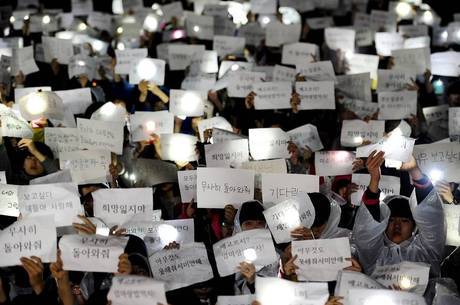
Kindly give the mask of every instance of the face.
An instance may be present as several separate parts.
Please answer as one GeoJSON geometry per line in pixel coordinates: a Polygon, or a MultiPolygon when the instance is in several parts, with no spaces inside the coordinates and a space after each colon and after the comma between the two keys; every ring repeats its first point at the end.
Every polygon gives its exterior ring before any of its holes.
{"type": "Polygon", "coordinates": [[[450,107],[459,107],[460,105],[460,94],[450,94],[447,99],[450,107]]]}
{"type": "Polygon", "coordinates": [[[387,236],[393,243],[399,244],[406,240],[410,238],[414,229],[413,223],[410,219],[402,217],[390,217],[388,225],[386,231],[387,236]]]}
{"type": "Polygon", "coordinates": [[[31,176],[38,176],[43,174],[44,173],[44,169],[42,165],[38,159],[36,157],[32,156],[27,156],[25,160],[24,161],[23,167],[26,173],[31,176]]]}
{"type": "Polygon", "coordinates": [[[245,231],[255,229],[261,229],[265,228],[266,222],[262,220],[245,220],[241,225],[242,230],[245,231]]]}

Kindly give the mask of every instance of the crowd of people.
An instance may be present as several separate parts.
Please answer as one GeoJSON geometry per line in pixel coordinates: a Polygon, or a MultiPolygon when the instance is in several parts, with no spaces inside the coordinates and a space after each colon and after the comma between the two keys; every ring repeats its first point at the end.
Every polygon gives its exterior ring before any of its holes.
{"type": "MultiPolygon", "coordinates": [[[[0,304],[124,304],[125,299],[110,290],[116,278],[134,275],[167,283],[166,296],[166,305],[221,304],[274,304],[258,290],[262,278],[279,278],[293,283],[326,282],[327,298],[283,295],[282,284],[272,286],[273,293],[281,294],[276,304],[379,305],[396,304],[459,304],[460,265],[458,215],[453,215],[456,225],[446,227],[446,206],[460,204],[460,180],[448,181],[460,164],[460,147],[455,130],[460,124],[460,113],[452,110],[460,105],[459,12],[453,12],[450,20],[443,19],[427,5],[416,1],[274,1],[256,0],[245,2],[187,1],[157,4],[147,7],[134,1],[120,1],[116,12],[96,12],[110,24],[96,23],[94,11],[82,12],[90,0],[74,2],[71,12],[49,10],[40,3],[23,6],[19,0],[16,7],[7,9],[0,51],[0,120],[2,135],[0,147],[0,183],[13,186],[42,185],[43,192],[49,191],[49,184],[38,184],[36,179],[77,184],[82,212],[71,226],[58,226],[55,259],[51,261],[29,247],[19,253],[16,266],[2,263],[12,227],[42,214],[25,210],[18,191],[17,215],[12,214],[2,188],[0,211],[0,304]],[[319,176],[315,191],[305,197],[285,194],[287,201],[301,198],[311,204],[309,226],[301,219],[282,242],[276,237],[268,211],[279,202],[265,202],[264,181],[256,180],[248,200],[227,203],[219,208],[205,208],[200,201],[200,189],[209,190],[195,181],[193,199],[185,198],[180,173],[207,168],[227,169],[278,157],[256,158],[250,132],[256,129],[289,131],[307,125],[317,131],[302,139],[274,140],[267,150],[279,145],[284,152],[285,174],[319,176]],[[98,219],[100,190],[127,189],[148,188],[152,190],[153,206],[147,208],[162,214],[160,218],[137,224],[149,228],[175,220],[192,220],[193,239],[172,239],[158,248],[154,238],[131,231],[124,224],[98,219]],[[95,161],[78,171],[60,158],[67,152],[82,152],[85,147],[74,147],[68,142],[50,144],[48,129],[75,128],[84,119],[88,120],[88,129],[99,121],[123,121],[121,135],[98,134],[109,142],[114,138],[122,137],[122,153],[107,149],[108,156],[103,179],[83,179],[98,166],[95,161]],[[67,269],[63,246],[66,234],[126,241],[123,254],[119,255],[115,272],[95,272],[90,265],[67,269]],[[230,275],[223,276],[216,244],[252,232],[270,232],[277,259],[259,266],[257,259],[242,259],[230,275]],[[335,241],[342,238],[348,241],[350,257],[345,258],[345,269],[334,271],[335,280],[321,280],[328,271],[314,271],[305,277],[305,258],[295,250],[298,241],[335,241]],[[182,271],[185,284],[177,286],[157,271],[165,264],[154,260],[160,253],[175,253],[188,245],[204,244],[213,275],[205,279],[194,271],[182,271]],[[146,127],[147,136],[135,140],[134,115],[150,112],[174,114],[172,132],[195,137],[192,159],[182,160],[171,156],[188,149],[186,144],[172,146],[158,124],[146,127]],[[343,295],[337,287],[345,285],[339,276],[347,273],[363,275],[374,287],[349,284],[349,288],[385,289],[395,293],[406,292],[412,303],[403,303],[397,294],[383,301],[343,295]],[[238,78],[238,73],[263,72],[266,83],[290,82],[288,101],[282,109],[262,105],[264,92],[251,87],[262,80],[238,78]],[[163,81],[145,79],[134,59],[129,59],[130,73],[120,73],[120,55],[131,49],[145,49],[145,56],[131,55],[137,59],[149,58],[165,60],[163,81]],[[408,48],[390,46],[390,54],[383,54],[375,33],[399,33],[401,41],[420,38],[414,48],[428,50],[428,58],[400,58],[391,51],[408,48]],[[215,37],[203,37],[204,26],[196,16],[213,18],[212,35],[246,38],[242,48],[227,43],[228,54],[220,49],[215,59],[218,69],[208,73],[203,55],[217,48],[215,37]],[[443,145],[451,142],[452,155],[438,169],[440,178],[427,171],[415,151],[419,145],[443,145]],[[318,159],[321,152],[345,151],[357,155],[349,162],[350,172],[329,176],[318,173],[318,159]],[[249,139],[249,159],[239,161],[230,151],[227,161],[216,166],[207,153],[212,144],[249,139]],[[416,110],[398,117],[405,108],[392,108],[395,119],[384,115],[382,96],[389,91],[415,95],[416,110]],[[172,92],[181,89],[188,92],[202,92],[201,115],[179,116],[172,92]],[[320,107],[305,107],[309,92],[299,92],[302,83],[332,82],[334,107],[322,107],[323,91],[315,98],[320,107]],[[369,137],[370,124],[358,131],[359,143],[346,144],[343,127],[350,121],[367,123],[384,121],[378,136],[369,137]],[[47,37],[63,38],[63,33],[71,34],[73,53],[68,62],[59,62],[64,50],[57,48],[52,52],[47,37]],[[30,110],[25,107],[33,94],[42,95],[48,108],[61,104],[64,116],[57,120],[49,109],[30,110]],[[66,105],[66,95],[50,93],[89,88],[90,100],[66,105]],[[185,58],[174,58],[164,49],[173,46],[199,45],[203,48],[185,58]],[[340,47],[326,33],[328,29],[354,29],[353,51],[347,50],[346,37],[335,37],[340,47]],[[379,144],[395,138],[414,141],[406,159],[398,159],[398,152],[406,152],[406,147],[379,144]],[[300,61],[296,64],[286,59],[286,46],[293,45],[310,50],[310,54],[293,53],[300,61]],[[398,193],[388,194],[381,182],[389,176],[398,180],[398,193]],[[392,71],[411,76],[386,83],[389,89],[382,88],[384,73],[392,71]],[[355,54],[376,55],[376,65],[364,60],[356,71],[355,54]],[[164,166],[173,170],[174,181],[157,177],[164,166]],[[368,175],[364,190],[353,179],[354,174],[368,175]],[[20,58],[18,51],[31,46],[33,58],[20,58]],[[238,97],[228,87],[238,81],[238,91],[245,90],[245,97],[238,97]],[[446,62],[436,61],[436,54],[444,52],[454,59],[446,62]],[[162,162],[156,169],[136,162],[145,160],[162,162]],[[38,68],[23,72],[26,62],[32,60],[38,68]],[[23,136],[13,134],[8,124],[16,124],[23,136]],[[399,277],[381,271],[392,265],[399,277]],[[416,284],[400,281],[404,277],[417,277],[416,284]],[[280,30],[271,36],[269,26],[276,24],[280,30]],[[71,181],[58,176],[70,169],[71,181]],[[187,62],[182,70],[173,59],[187,62]],[[251,296],[244,300],[221,296],[251,296]],[[34,88],[25,95],[17,96],[25,88],[34,88]],[[333,68],[331,76],[323,67],[329,64],[333,68]],[[199,125],[218,117],[215,124],[199,125]],[[285,68],[284,77],[273,72],[285,68]],[[308,141],[321,144],[321,148],[310,146],[308,141]],[[106,117],[105,108],[110,106],[112,110],[106,117]],[[226,136],[217,140],[216,131],[226,136]],[[268,13],[273,2],[276,10],[268,13]],[[369,43],[362,43],[368,33],[369,43]],[[388,278],[398,279],[388,285],[388,278]]],[[[270,93],[280,100],[286,97],[276,89],[270,93]]],[[[145,64],[148,69],[161,69],[145,64]]]]}

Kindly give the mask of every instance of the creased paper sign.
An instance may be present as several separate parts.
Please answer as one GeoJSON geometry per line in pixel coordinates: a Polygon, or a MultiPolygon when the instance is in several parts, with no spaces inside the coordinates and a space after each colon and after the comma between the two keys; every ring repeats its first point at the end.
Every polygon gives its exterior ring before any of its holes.
{"type": "Polygon", "coordinates": [[[347,267],[351,266],[351,261],[345,260],[351,257],[349,238],[336,238],[334,239],[322,239],[314,240],[292,241],[292,254],[293,256],[297,255],[298,257],[295,262],[299,268],[297,272],[299,279],[309,281],[335,281],[339,271],[347,267]]]}
{"type": "Polygon", "coordinates": [[[12,51],[11,68],[10,75],[17,75],[21,71],[25,75],[27,75],[39,71],[34,59],[34,50],[32,45],[28,47],[18,48],[14,48],[12,51]]]}
{"type": "Polygon", "coordinates": [[[342,146],[349,147],[356,147],[362,145],[366,141],[370,141],[371,143],[375,143],[379,141],[384,135],[385,129],[385,121],[378,121],[372,120],[367,122],[360,120],[343,120],[340,140],[342,146]]]}
{"type": "Polygon", "coordinates": [[[320,151],[315,153],[315,166],[316,174],[320,176],[327,176],[348,175],[352,173],[352,163],[355,159],[355,155],[353,152],[345,151],[320,151]]]}
{"type": "Polygon", "coordinates": [[[299,192],[319,192],[319,176],[300,174],[286,174],[266,173],[262,173],[262,195],[264,203],[279,203],[288,199],[296,198],[299,192]]]}
{"type": "Polygon", "coordinates": [[[73,182],[70,170],[64,169],[66,170],[61,170],[48,175],[47,175],[30,180],[30,185],[43,184],[65,183],[71,183],[73,182]]]}
{"type": "Polygon", "coordinates": [[[158,86],[163,86],[165,77],[165,68],[166,62],[160,59],[146,58],[141,58],[135,57],[129,64],[129,80],[130,84],[139,84],[140,81],[144,80],[157,85],[158,86]]]}
{"type": "Polygon", "coordinates": [[[134,173],[135,173],[136,179],[136,186],[153,186],[159,184],[171,182],[177,182],[177,169],[176,165],[170,162],[165,161],[161,160],[156,160],[140,158],[136,160],[132,160],[126,161],[131,163],[128,169],[134,173]]]}
{"type": "Polygon", "coordinates": [[[347,300],[349,290],[354,289],[362,288],[367,289],[383,289],[384,287],[380,284],[371,278],[364,274],[360,272],[340,270],[338,274],[337,283],[334,295],[343,297],[347,300]]]}
{"type": "MultiPolygon", "coordinates": [[[[215,75],[211,74],[201,73],[197,73],[199,74],[190,74],[184,78],[184,79],[181,84],[181,89],[186,90],[206,91],[205,92],[212,90],[215,87],[216,83],[215,75]]],[[[209,103],[211,102],[205,101],[209,103]]]]}
{"type": "Polygon", "coordinates": [[[269,229],[254,229],[252,230],[244,231],[236,234],[231,237],[221,240],[213,245],[218,271],[220,276],[222,277],[230,275],[238,271],[237,268],[241,262],[250,262],[256,266],[256,270],[260,270],[264,267],[277,261],[277,256],[269,229]]]}
{"type": "Polygon", "coordinates": [[[168,4],[162,5],[161,6],[161,11],[163,12],[164,18],[165,21],[169,21],[174,17],[179,18],[183,16],[184,14],[182,2],[178,1],[176,1],[168,4]]]}
{"type": "Polygon", "coordinates": [[[203,142],[205,141],[204,134],[204,132],[208,129],[218,128],[224,130],[228,131],[233,132],[233,128],[231,124],[223,117],[212,117],[212,118],[199,121],[198,124],[198,129],[200,137],[200,141],[203,142]]]}
{"type": "Polygon", "coordinates": [[[413,115],[417,114],[417,91],[400,91],[398,92],[382,92],[378,93],[378,99],[379,111],[378,118],[381,120],[395,120],[409,118],[413,115]]]}
{"type": "Polygon", "coordinates": [[[31,218],[22,218],[0,232],[0,252],[1,256],[0,265],[2,267],[21,265],[20,258],[34,256],[40,257],[43,263],[55,262],[56,258],[56,243],[57,237],[56,232],[56,228],[53,215],[44,215],[31,218]]]}
{"type": "Polygon", "coordinates": [[[185,25],[188,37],[195,37],[199,39],[206,40],[212,40],[214,35],[214,18],[211,16],[204,16],[190,13],[186,15],[185,25]]]}
{"type": "Polygon", "coordinates": [[[170,112],[177,116],[185,116],[194,117],[203,115],[204,111],[204,102],[207,98],[207,93],[203,91],[181,90],[170,89],[170,112]]]}
{"type": "Polygon", "coordinates": [[[450,51],[443,52],[435,53],[431,54],[432,72],[433,75],[445,76],[456,77],[460,75],[460,68],[458,64],[460,60],[460,52],[450,51]]]}
{"type": "Polygon", "coordinates": [[[164,283],[145,276],[125,275],[117,275],[112,279],[112,283],[107,298],[111,303],[113,305],[123,305],[127,304],[136,305],[142,305],[150,303],[154,304],[158,303],[163,304],[167,304],[165,293],[165,285],[164,283]]]}
{"type": "Polygon", "coordinates": [[[449,135],[452,140],[456,142],[460,142],[460,107],[450,107],[449,109],[448,118],[449,122],[448,125],[449,131],[449,135]]]}
{"type": "Polygon", "coordinates": [[[374,144],[358,147],[356,151],[356,157],[359,158],[363,157],[367,158],[373,150],[385,152],[385,159],[388,159],[396,161],[407,162],[409,161],[412,154],[413,148],[414,150],[415,139],[394,134],[389,137],[383,138],[378,142],[374,144]]]}
{"type": "Polygon", "coordinates": [[[69,111],[73,114],[78,114],[85,113],[86,109],[92,104],[91,89],[89,88],[82,88],[78,89],[66,90],[56,91],[52,91],[55,93],[61,98],[64,105],[65,109],[69,111]]]}
{"type": "Polygon", "coordinates": [[[255,83],[259,83],[265,79],[265,73],[259,72],[250,72],[238,71],[230,74],[230,82],[228,86],[227,85],[227,90],[229,97],[242,98],[246,97],[251,91],[252,87],[255,83]]]}
{"type": "Polygon", "coordinates": [[[55,38],[56,37],[43,36],[42,39],[43,48],[44,52],[44,56],[45,62],[50,63],[53,59],[57,59],[60,64],[69,64],[71,58],[74,54],[72,40],[55,38]]]}
{"type": "Polygon", "coordinates": [[[217,299],[217,303],[215,304],[222,305],[251,305],[251,303],[255,300],[255,296],[251,294],[247,295],[243,295],[227,296],[218,296],[217,299]]]}
{"type": "Polygon", "coordinates": [[[59,158],[60,148],[67,152],[72,151],[78,150],[79,144],[79,137],[77,128],[55,128],[45,127],[45,143],[50,147],[54,154],[55,158],[59,158]]]}
{"type": "Polygon", "coordinates": [[[64,115],[64,106],[62,101],[55,93],[51,92],[38,92],[36,93],[31,93],[23,97],[19,101],[19,107],[21,115],[23,118],[29,121],[41,118],[42,117],[59,120],[63,119],[64,115]]]}
{"type": "Polygon", "coordinates": [[[354,52],[355,44],[355,30],[351,29],[337,28],[325,28],[325,41],[327,45],[330,49],[335,50],[339,49],[344,52],[354,52]]]}
{"type": "Polygon", "coordinates": [[[402,49],[404,43],[404,39],[399,33],[379,32],[375,34],[375,42],[377,54],[381,56],[391,56],[393,50],[402,49]]]}
{"type": "Polygon", "coordinates": [[[428,283],[430,267],[428,264],[406,261],[400,262],[402,263],[392,265],[376,266],[376,267],[371,276],[374,279],[385,287],[391,287],[395,286],[400,287],[406,291],[416,293],[420,295],[423,295],[426,289],[428,283]]]}
{"type": "Polygon", "coordinates": [[[203,243],[192,243],[194,244],[181,245],[180,249],[165,250],[160,251],[149,257],[149,261],[151,266],[152,272],[156,275],[156,279],[166,282],[166,290],[168,291],[189,286],[193,284],[203,282],[213,278],[213,272],[209,262],[206,248],[203,243]]]}
{"type": "Polygon", "coordinates": [[[188,244],[194,242],[194,218],[189,219],[180,219],[164,221],[138,221],[134,219],[123,225],[127,234],[135,235],[143,239],[146,245],[149,255],[163,249],[166,246],[173,242],[181,244],[188,244]]]}
{"type": "Polygon", "coordinates": [[[352,99],[345,97],[342,101],[343,106],[350,111],[354,112],[356,115],[362,119],[369,117],[378,112],[378,105],[377,103],[367,102],[355,99],[352,99]]]}
{"type": "Polygon", "coordinates": [[[198,140],[195,136],[191,135],[184,134],[178,133],[172,134],[163,134],[161,137],[161,156],[163,160],[176,161],[197,161],[196,148],[196,144],[198,140]]]}
{"type": "Polygon", "coordinates": [[[141,221],[152,220],[153,214],[153,193],[152,188],[131,188],[127,189],[101,189],[91,193],[94,201],[94,216],[100,218],[108,225],[120,225],[132,218],[141,221]]]}
{"type": "Polygon", "coordinates": [[[295,65],[295,66],[313,62],[319,57],[319,49],[318,45],[309,43],[304,43],[296,42],[298,43],[288,44],[284,45],[282,51],[282,56],[281,63],[286,64],[295,65]]]}
{"type": "Polygon", "coordinates": [[[431,70],[431,66],[430,49],[428,46],[423,48],[402,49],[392,50],[392,56],[394,60],[394,69],[406,69],[412,71],[414,71],[417,75],[425,73],[426,69],[431,70]]]}
{"type": "Polygon", "coordinates": [[[377,74],[379,75],[377,77],[378,81],[378,85],[377,92],[399,91],[405,88],[407,84],[411,84],[411,79],[415,79],[415,75],[413,72],[406,70],[378,70],[377,74]]]}
{"type": "Polygon", "coordinates": [[[253,84],[253,88],[252,91],[257,94],[254,99],[254,106],[256,110],[277,109],[287,109],[291,108],[290,101],[292,93],[292,87],[291,82],[264,82],[253,84]]]}
{"type": "Polygon", "coordinates": [[[223,77],[227,72],[244,71],[250,71],[252,70],[254,65],[253,63],[238,61],[224,61],[226,60],[222,61],[220,65],[218,77],[219,79],[223,77]]]}
{"type": "Polygon", "coordinates": [[[77,127],[79,132],[80,142],[80,148],[94,150],[107,150],[115,153],[121,155],[123,148],[123,134],[124,122],[109,122],[77,118],[77,127]]]}
{"type": "Polygon", "coordinates": [[[172,134],[174,130],[174,115],[167,111],[162,111],[146,112],[136,111],[134,114],[130,115],[131,131],[132,141],[137,142],[150,139],[150,134],[154,133],[158,135],[163,134],[172,134]]]}
{"type": "Polygon", "coordinates": [[[19,210],[24,217],[35,217],[41,215],[54,214],[55,220],[56,227],[72,225],[77,215],[82,214],[82,208],[79,197],[77,185],[73,183],[58,183],[54,184],[18,186],[18,198],[19,210]]]}
{"type": "Polygon", "coordinates": [[[287,150],[288,143],[290,139],[288,134],[279,128],[258,128],[254,129],[249,129],[249,136],[250,154],[254,160],[274,159],[283,158],[289,158],[289,154],[287,150]]]}
{"type": "Polygon", "coordinates": [[[296,74],[296,70],[293,68],[286,67],[281,65],[275,65],[272,75],[272,81],[277,82],[286,82],[286,81],[290,82],[294,82],[295,80],[296,74]]]}
{"type": "Polygon", "coordinates": [[[218,35],[213,37],[213,50],[217,51],[218,56],[223,57],[227,55],[232,55],[243,54],[245,46],[245,37],[240,37],[226,36],[218,35]]]}
{"type": "Polygon", "coordinates": [[[0,115],[1,126],[0,130],[0,134],[4,137],[14,137],[21,138],[32,139],[33,135],[32,129],[28,122],[23,119],[18,118],[12,113],[4,115],[0,115]]]}
{"type": "Polygon", "coordinates": [[[212,131],[212,143],[216,144],[234,140],[242,139],[246,139],[247,137],[225,130],[218,128],[213,128],[212,131]]]}
{"type": "Polygon", "coordinates": [[[228,141],[222,143],[210,144],[204,146],[205,150],[205,154],[206,162],[207,167],[238,167],[238,165],[249,160],[249,145],[247,139],[240,139],[236,140],[228,141]]]}
{"type": "Polygon", "coordinates": [[[301,104],[300,102],[299,109],[302,110],[327,109],[335,109],[334,81],[308,81],[306,82],[296,82],[295,90],[300,96],[301,104]]]}
{"type": "Polygon", "coordinates": [[[253,200],[254,196],[254,171],[250,170],[238,169],[210,168],[197,168],[197,200],[199,208],[224,208],[228,203],[238,207],[245,201],[253,200]]]}
{"type": "Polygon", "coordinates": [[[266,41],[266,45],[269,47],[278,47],[284,44],[298,42],[300,37],[301,31],[301,24],[284,24],[278,21],[275,21],[268,24],[265,29],[266,33],[265,37],[266,41]]]}
{"type": "Polygon", "coordinates": [[[94,235],[81,235],[75,234],[73,235],[64,235],[59,242],[59,248],[61,251],[61,255],[64,270],[73,271],[106,272],[115,273],[118,269],[119,256],[124,253],[124,249],[128,241],[128,237],[116,237],[112,236],[106,237],[94,235]]]}
{"type": "Polygon", "coordinates": [[[168,59],[169,67],[171,71],[184,70],[190,65],[195,53],[205,52],[205,45],[196,45],[174,44],[170,44],[168,47],[168,59]]]}
{"type": "Polygon", "coordinates": [[[79,54],[72,57],[68,65],[68,74],[70,79],[74,77],[78,78],[81,75],[86,75],[89,80],[96,79],[96,60],[94,57],[90,57],[82,54],[79,54]]]}
{"type": "Polygon", "coordinates": [[[336,79],[335,73],[331,61],[320,61],[318,62],[308,63],[304,63],[296,65],[296,72],[305,77],[309,81],[335,81],[336,79]]]}
{"type": "Polygon", "coordinates": [[[20,212],[19,213],[18,196],[18,185],[12,185],[6,184],[6,180],[4,183],[0,184],[0,215],[10,216],[14,217],[18,217],[20,212]]]}
{"type": "Polygon", "coordinates": [[[433,171],[440,171],[442,176],[441,179],[451,182],[460,181],[460,145],[457,143],[437,143],[435,144],[414,145],[414,155],[421,170],[428,175],[433,171]]]}
{"type": "Polygon", "coordinates": [[[203,51],[205,52],[195,53],[191,61],[190,70],[191,73],[217,73],[219,69],[218,64],[218,59],[217,52],[215,51],[203,51]]]}
{"type": "Polygon", "coordinates": [[[115,50],[115,53],[117,62],[115,68],[115,73],[120,74],[129,74],[131,69],[135,64],[137,62],[141,59],[148,57],[148,52],[147,48],[139,48],[136,49],[115,50]]]}
{"type": "Polygon", "coordinates": [[[372,79],[377,79],[377,73],[379,61],[379,57],[377,55],[357,54],[353,54],[349,56],[348,55],[346,60],[348,64],[348,69],[347,74],[354,74],[365,73],[369,72],[372,79]]]}
{"type": "Polygon", "coordinates": [[[114,104],[115,103],[109,101],[105,103],[91,115],[90,119],[95,120],[111,122],[125,122],[127,114],[126,108],[120,105],[114,104]]]}
{"type": "Polygon", "coordinates": [[[423,48],[428,47],[428,49],[431,45],[431,40],[430,36],[420,36],[422,37],[417,37],[409,38],[405,39],[404,44],[404,49],[423,48]]]}
{"type": "Polygon", "coordinates": [[[315,215],[314,207],[308,195],[304,192],[303,196],[300,196],[295,199],[289,199],[278,204],[268,209],[263,212],[268,226],[277,244],[292,241],[291,231],[301,226],[308,228],[310,228],[314,221],[315,215]]]}
{"type": "Polygon", "coordinates": [[[302,126],[298,127],[287,132],[289,136],[291,141],[299,147],[297,148],[303,148],[307,147],[314,152],[320,150],[324,148],[318,133],[317,127],[311,124],[307,124],[302,126]]]}
{"type": "Polygon", "coordinates": [[[329,295],[327,283],[318,283],[296,282],[291,281],[275,277],[256,277],[255,285],[256,293],[256,299],[264,305],[277,305],[281,304],[288,305],[299,305],[301,304],[322,305],[326,303],[329,297],[329,295]],[[289,295],[289,299],[285,297],[289,295]]]}
{"type": "Polygon", "coordinates": [[[262,185],[262,173],[274,173],[285,174],[287,171],[287,167],[285,159],[273,159],[275,160],[252,161],[248,162],[244,162],[241,166],[241,168],[246,169],[255,170],[255,188],[261,189],[262,185]]]}
{"type": "Polygon", "coordinates": [[[347,305],[356,305],[379,304],[401,304],[422,305],[426,305],[425,299],[423,297],[413,293],[401,291],[397,291],[388,289],[351,289],[349,292],[347,305]]]}
{"type": "Polygon", "coordinates": [[[337,76],[337,82],[336,89],[342,93],[347,97],[363,101],[372,102],[371,87],[371,82],[370,73],[358,73],[360,74],[342,75],[337,76]]]}
{"type": "Polygon", "coordinates": [[[451,122],[450,118],[449,117],[449,109],[454,109],[456,108],[451,108],[446,104],[445,104],[437,106],[425,107],[422,109],[425,119],[428,124],[441,121],[442,123],[440,124],[446,124],[443,126],[447,126],[447,121],[451,122]]]}
{"type": "Polygon", "coordinates": [[[60,169],[68,169],[71,171],[72,179],[75,183],[81,184],[96,183],[103,183],[107,182],[107,175],[111,161],[111,156],[109,151],[101,151],[83,150],[85,151],[65,152],[61,152],[59,157],[60,169]]]}
{"type": "MultiPolygon", "coordinates": [[[[400,195],[400,190],[401,182],[399,177],[392,176],[382,175],[379,182],[379,188],[381,192],[380,197],[380,202],[387,196],[396,195],[400,195]]],[[[360,205],[362,197],[368,186],[370,182],[370,174],[352,174],[352,183],[358,184],[359,190],[351,194],[351,203],[355,205],[360,205]]]]}
{"type": "Polygon", "coordinates": [[[178,181],[180,193],[182,202],[190,202],[197,199],[197,175],[196,170],[187,170],[185,171],[179,171],[177,172],[178,176],[178,181]]]}
{"type": "Polygon", "coordinates": [[[442,206],[444,211],[444,215],[447,229],[446,240],[446,245],[455,246],[455,247],[460,246],[460,226],[459,222],[460,218],[460,205],[443,204],[442,206]]]}

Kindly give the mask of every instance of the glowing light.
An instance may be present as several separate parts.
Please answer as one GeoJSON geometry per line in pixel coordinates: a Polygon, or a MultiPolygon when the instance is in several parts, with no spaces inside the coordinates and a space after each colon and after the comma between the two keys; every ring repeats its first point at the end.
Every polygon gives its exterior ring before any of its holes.
{"type": "Polygon", "coordinates": [[[460,40],[460,30],[458,30],[455,35],[457,40],[460,40]]]}
{"type": "Polygon", "coordinates": [[[87,25],[86,24],[82,22],[82,23],[79,24],[77,28],[79,32],[80,31],[85,31],[87,29],[87,25]]]}
{"type": "Polygon", "coordinates": [[[154,132],[156,127],[156,123],[153,121],[148,121],[147,123],[146,121],[145,127],[148,132],[154,132]]]}
{"type": "Polygon", "coordinates": [[[27,19],[28,21],[30,17],[31,16],[27,15],[23,17],[23,20],[27,21],[27,19]]]}
{"type": "Polygon", "coordinates": [[[266,25],[267,24],[270,22],[270,18],[267,16],[263,17],[261,20],[262,24],[266,25]]]}
{"type": "Polygon", "coordinates": [[[172,33],[171,37],[175,40],[176,39],[180,39],[184,37],[184,34],[182,30],[174,30],[172,33]]]}
{"type": "Polygon", "coordinates": [[[361,136],[357,136],[356,138],[355,136],[353,140],[355,144],[362,144],[364,140],[361,136]]]}
{"type": "Polygon", "coordinates": [[[143,28],[148,31],[150,32],[154,32],[157,31],[159,23],[157,19],[154,15],[150,14],[144,20],[143,28]]]}
{"type": "Polygon", "coordinates": [[[117,45],[117,49],[120,50],[125,50],[125,46],[123,42],[118,42],[117,45]]]}
{"type": "Polygon", "coordinates": [[[425,11],[422,16],[422,19],[425,24],[430,25],[433,23],[434,17],[432,12],[430,11],[425,11]]]}
{"type": "Polygon", "coordinates": [[[354,53],[351,51],[346,51],[345,54],[345,58],[349,60],[352,58],[354,53]]]}
{"type": "Polygon", "coordinates": [[[118,27],[116,31],[118,35],[119,34],[122,34],[123,32],[123,27],[119,26],[121,27],[118,27]]]}
{"type": "Polygon", "coordinates": [[[239,69],[239,65],[235,64],[234,63],[231,67],[231,70],[234,71],[238,70],[239,69]]]}
{"type": "Polygon", "coordinates": [[[395,10],[396,10],[397,15],[402,18],[409,17],[412,11],[412,8],[410,4],[403,2],[399,2],[396,6],[395,10]]]}
{"type": "Polygon", "coordinates": [[[246,261],[249,263],[250,263],[254,262],[257,258],[257,254],[255,250],[256,249],[250,248],[245,250],[244,249],[243,254],[244,256],[246,261]]]}
{"type": "Polygon", "coordinates": [[[194,27],[193,25],[193,30],[194,32],[198,32],[200,29],[201,28],[197,25],[195,25],[194,27]]]}
{"type": "Polygon", "coordinates": [[[157,3],[152,4],[152,7],[150,7],[154,10],[156,10],[160,9],[160,5],[157,3]]]}
{"type": "Polygon", "coordinates": [[[59,32],[54,35],[58,38],[63,39],[73,39],[75,36],[75,32],[69,31],[61,31],[63,32],[59,32]]]}
{"type": "Polygon", "coordinates": [[[443,31],[441,34],[441,39],[445,41],[447,40],[448,36],[448,32],[447,31],[443,31]]]}
{"type": "Polygon", "coordinates": [[[10,23],[14,23],[16,20],[14,16],[11,16],[9,19],[10,23]]]}
{"type": "Polygon", "coordinates": [[[411,288],[412,286],[410,279],[407,277],[402,277],[399,283],[400,288],[404,290],[407,290],[411,288]]]}
{"type": "Polygon", "coordinates": [[[188,112],[192,112],[201,105],[202,101],[201,97],[197,94],[193,92],[186,92],[183,96],[182,98],[183,106],[184,111],[188,112]]]}
{"type": "Polygon", "coordinates": [[[184,115],[178,115],[177,117],[182,120],[185,120],[186,118],[186,116],[184,115]]]}
{"type": "Polygon", "coordinates": [[[92,46],[95,51],[101,51],[104,47],[104,43],[102,41],[98,40],[94,40],[92,43],[92,46]]]}
{"type": "Polygon", "coordinates": [[[166,224],[161,224],[158,228],[158,233],[162,242],[163,245],[166,245],[177,240],[178,234],[178,232],[176,228],[170,225],[166,224]]]}
{"type": "Polygon", "coordinates": [[[78,66],[85,66],[85,62],[81,60],[78,60],[77,63],[78,66]]]}
{"type": "Polygon", "coordinates": [[[334,158],[335,160],[341,162],[341,161],[345,161],[349,156],[349,153],[345,151],[337,151],[336,153],[335,151],[334,158]]]}
{"type": "Polygon", "coordinates": [[[43,15],[42,22],[44,24],[49,24],[51,20],[51,19],[49,15],[45,15],[44,17],[43,15]]]}
{"type": "Polygon", "coordinates": [[[290,208],[286,210],[284,214],[283,220],[282,222],[287,224],[289,227],[293,229],[298,227],[301,225],[300,220],[299,212],[294,208],[290,208]]]}
{"type": "Polygon", "coordinates": [[[36,115],[44,113],[47,109],[47,103],[44,97],[41,96],[37,94],[34,94],[28,98],[27,99],[25,106],[26,110],[32,115],[36,115]]]}
{"type": "Polygon", "coordinates": [[[107,227],[98,227],[100,226],[96,227],[96,235],[107,236],[111,235],[110,234],[110,229],[107,227]]]}
{"type": "Polygon", "coordinates": [[[290,7],[281,7],[277,10],[282,14],[282,22],[285,24],[297,24],[301,22],[301,17],[299,13],[294,9],[290,7]]]}
{"type": "Polygon", "coordinates": [[[233,22],[233,23],[238,24],[246,24],[248,21],[247,15],[249,11],[249,7],[250,7],[249,3],[240,3],[233,1],[229,1],[227,2],[228,8],[228,13],[232,16],[233,22]]]}
{"type": "Polygon", "coordinates": [[[443,172],[437,169],[434,169],[430,171],[429,176],[432,182],[436,182],[443,178],[443,172]]]}
{"type": "Polygon", "coordinates": [[[136,72],[140,80],[149,80],[155,77],[155,76],[157,72],[157,66],[150,60],[146,58],[140,60],[137,65],[136,68],[136,72]]]}
{"type": "Polygon", "coordinates": [[[129,177],[129,178],[131,181],[135,181],[136,179],[136,178],[135,174],[131,174],[129,177]]]}

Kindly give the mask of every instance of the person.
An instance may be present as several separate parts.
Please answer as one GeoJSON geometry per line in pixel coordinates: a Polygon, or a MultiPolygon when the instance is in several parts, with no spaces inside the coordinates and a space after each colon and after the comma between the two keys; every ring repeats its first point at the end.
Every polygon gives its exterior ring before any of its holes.
{"type": "Polygon", "coordinates": [[[444,222],[444,216],[440,198],[427,176],[423,174],[412,156],[409,161],[402,164],[400,171],[408,171],[415,188],[416,206],[412,207],[409,198],[402,196],[392,196],[380,204],[380,192],[379,188],[380,174],[380,167],[384,161],[384,152],[373,151],[365,163],[371,177],[369,185],[363,196],[361,205],[358,210],[353,231],[353,239],[357,249],[360,261],[365,273],[371,275],[376,266],[396,264],[403,261],[422,262],[430,264],[430,276],[440,276],[440,262],[442,258],[446,237],[444,222]]]}

